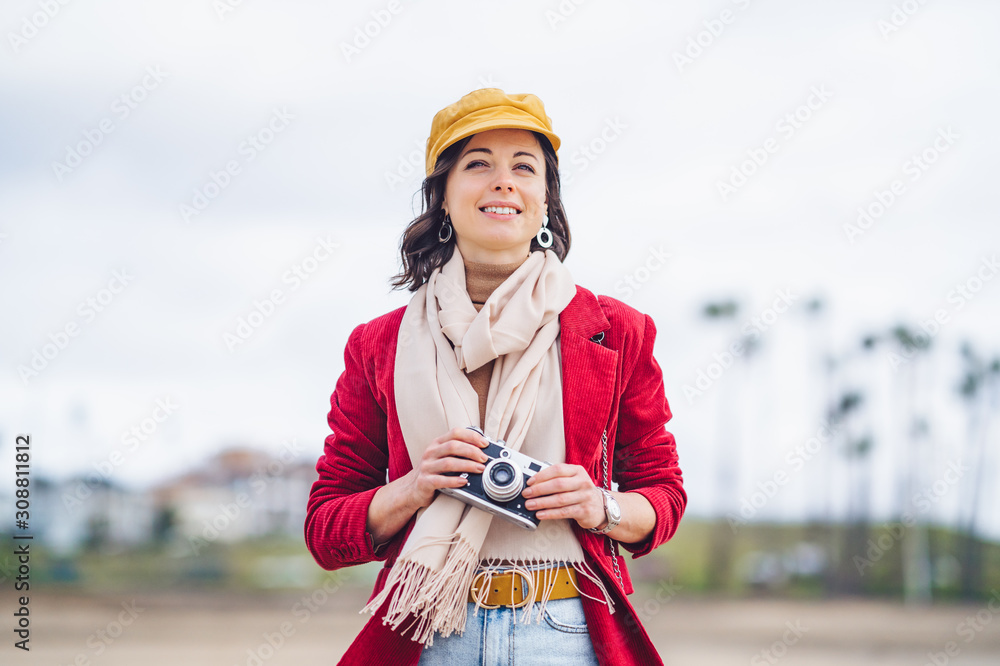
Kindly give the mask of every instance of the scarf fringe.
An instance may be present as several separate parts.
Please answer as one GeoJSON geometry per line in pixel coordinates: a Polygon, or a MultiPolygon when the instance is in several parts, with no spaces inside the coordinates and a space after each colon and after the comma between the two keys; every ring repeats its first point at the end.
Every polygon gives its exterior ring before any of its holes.
{"type": "Polygon", "coordinates": [[[438,571],[409,559],[400,560],[391,570],[382,591],[359,612],[368,612],[374,615],[391,594],[391,601],[382,623],[396,630],[408,615],[414,615],[416,626],[412,639],[431,647],[435,632],[447,637],[457,630],[460,634],[464,629],[467,617],[467,598],[477,567],[477,549],[467,540],[455,534],[421,544],[420,548],[436,545],[451,545],[442,569],[438,571]]]}

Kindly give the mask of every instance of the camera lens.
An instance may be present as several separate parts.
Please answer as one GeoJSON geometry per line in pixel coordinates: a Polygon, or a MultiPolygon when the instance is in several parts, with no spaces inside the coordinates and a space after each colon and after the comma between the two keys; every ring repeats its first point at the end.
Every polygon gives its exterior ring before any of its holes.
{"type": "Polygon", "coordinates": [[[483,488],[487,495],[495,501],[502,502],[508,501],[519,495],[523,487],[523,474],[512,463],[499,459],[494,459],[488,463],[483,475],[483,488]]]}
{"type": "Polygon", "coordinates": [[[513,471],[511,470],[509,465],[498,465],[491,470],[490,479],[496,485],[501,487],[509,485],[514,477],[513,471]]]}

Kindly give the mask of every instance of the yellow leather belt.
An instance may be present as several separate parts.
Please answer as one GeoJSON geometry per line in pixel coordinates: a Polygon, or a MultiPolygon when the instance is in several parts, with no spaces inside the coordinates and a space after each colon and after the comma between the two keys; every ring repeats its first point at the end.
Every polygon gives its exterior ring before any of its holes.
{"type": "Polygon", "coordinates": [[[527,605],[533,595],[534,601],[539,602],[547,589],[551,589],[548,599],[562,599],[580,596],[575,569],[570,566],[563,565],[559,567],[533,571],[530,578],[525,577],[526,570],[509,570],[501,573],[482,571],[476,574],[469,591],[468,601],[475,603],[484,608],[495,608],[506,606],[515,608],[527,605]],[[544,585],[548,581],[548,588],[544,585]]]}

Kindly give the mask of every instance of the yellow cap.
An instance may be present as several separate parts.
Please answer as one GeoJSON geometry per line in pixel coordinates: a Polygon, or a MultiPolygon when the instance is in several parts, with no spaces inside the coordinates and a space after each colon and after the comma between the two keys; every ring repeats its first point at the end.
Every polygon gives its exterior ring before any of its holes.
{"type": "Polygon", "coordinates": [[[521,129],[538,132],[547,137],[556,151],[561,141],[552,131],[551,121],[545,113],[542,102],[537,96],[530,94],[506,94],[498,88],[483,88],[472,92],[435,114],[427,144],[425,169],[428,176],[432,173],[438,157],[445,148],[461,139],[486,130],[506,128],[521,129]]]}

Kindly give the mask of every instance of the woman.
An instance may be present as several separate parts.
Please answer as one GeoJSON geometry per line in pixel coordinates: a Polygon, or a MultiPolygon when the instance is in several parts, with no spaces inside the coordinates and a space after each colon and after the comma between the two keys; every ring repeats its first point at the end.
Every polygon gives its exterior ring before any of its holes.
{"type": "Polygon", "coordinates": [[[651,318],[618,301],[578,287],[563,264],[571,238],[560,196],[556,137],[539,98],[488,88],[472,92],[435,115],[427,145],[424,212],[406,228],[401,246],[403,270],[393,283],[414,292],[408,305],[356,327],[347,341],[344,370],[332,396],[328,435],[309,500],[305,529],[307,545],[321,567],[335,569],[376,560],[384,562],[367,608],[373,615],[342,659],[340,664],[662,664],[626,595],[634,591],[619,544],[638,558],[673,536],[687,502],[672,435],[663,428],[670,417],[660,369],[652,354],[656,329],[651,318]],[[549,464],[526,480],[525,509],[536,512],[538,528],[528,531],[439,490],[466,486],[466,475],[484,473],[486,438],[469,426],[521,453],[549,464]]]}

